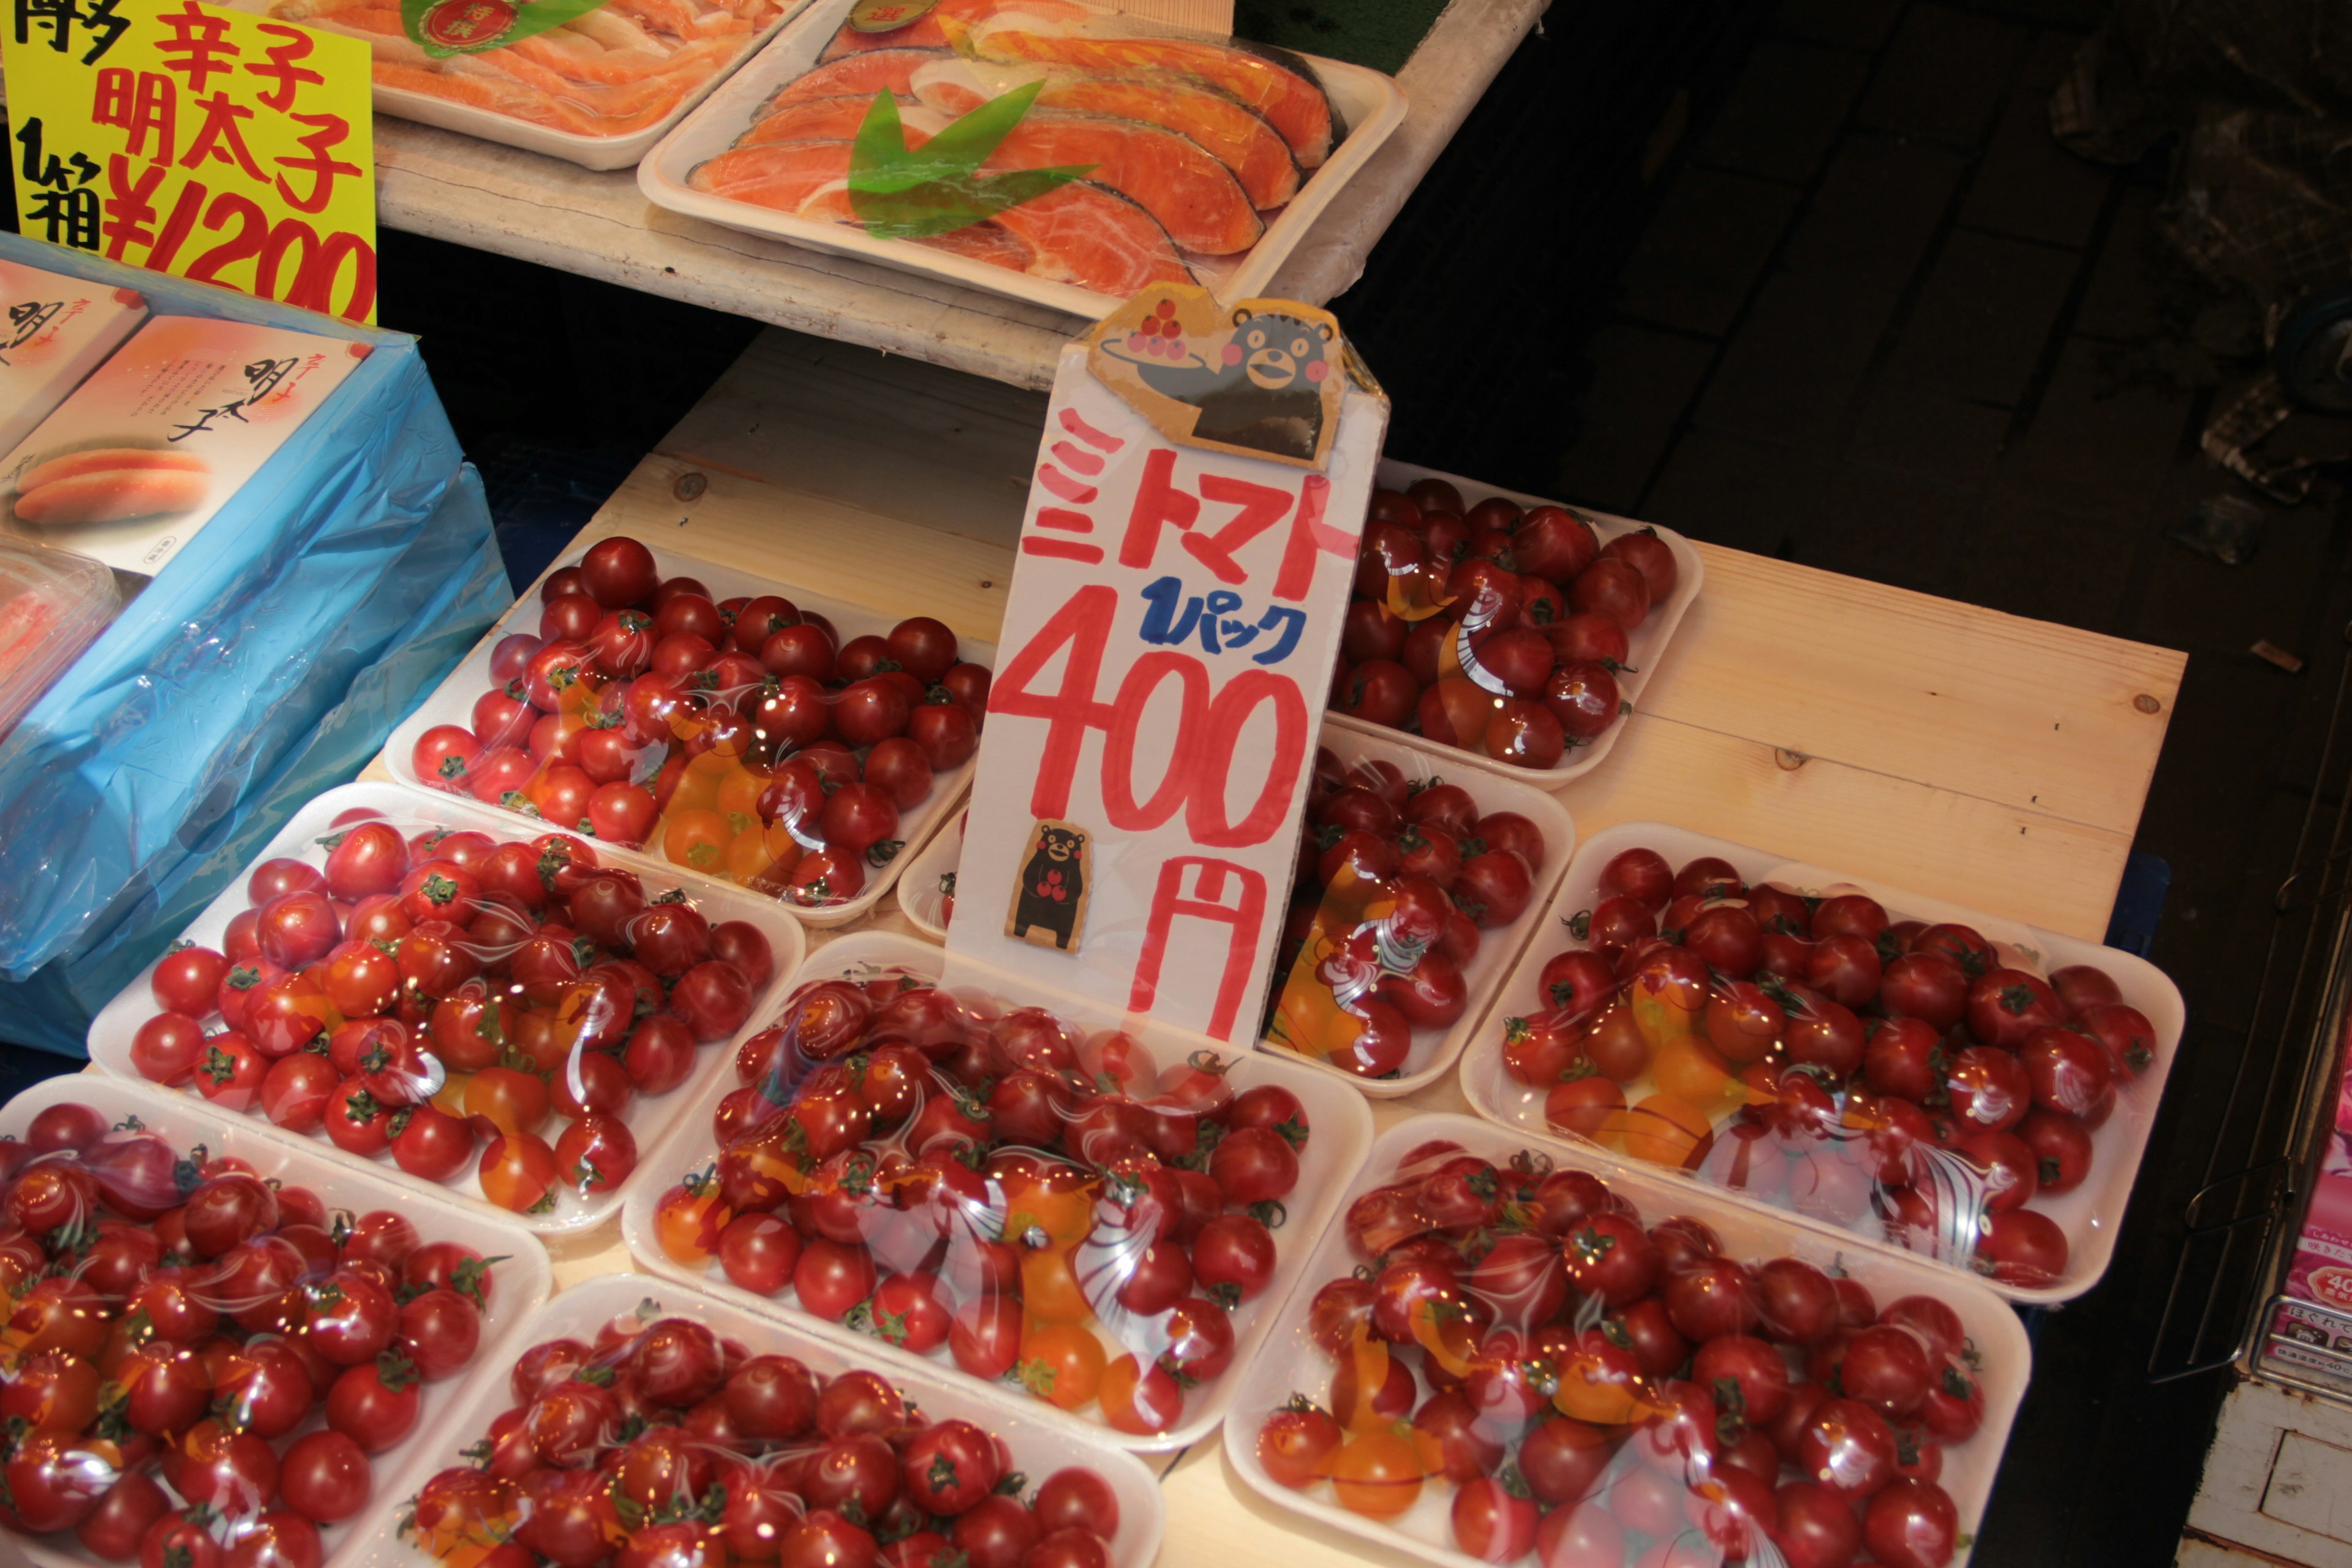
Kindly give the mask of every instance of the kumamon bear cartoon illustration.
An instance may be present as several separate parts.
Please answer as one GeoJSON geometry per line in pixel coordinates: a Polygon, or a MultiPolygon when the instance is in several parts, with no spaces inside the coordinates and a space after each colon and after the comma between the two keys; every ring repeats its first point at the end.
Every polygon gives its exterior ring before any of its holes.
{"type": "Polygon", "coordinates": [[[1192,437],[1301,460],[1313,459],[1318,447],[1325,410],[1323,383],[1340,370],[1329,353],[1333,334],[1328,324],[1243,306],[1235,309],[1232,331],[1214,364],[1193,353],[1174,363],[1124,353],[1116,342],[1105,347],[1129,363],[1148,388],[1200,410],[1192,437]]]}
{"type": "Polygon", "coordinates": [[[1029,836],[1030,849],[1013,894],[1013,907],[1006,929],[1009,936],[1038,945],[1051,945],[1063,952],[1076,952],[1085,917],[1089,837],[1087,830],[1066,821],[1039,820],[1029,836]]]}

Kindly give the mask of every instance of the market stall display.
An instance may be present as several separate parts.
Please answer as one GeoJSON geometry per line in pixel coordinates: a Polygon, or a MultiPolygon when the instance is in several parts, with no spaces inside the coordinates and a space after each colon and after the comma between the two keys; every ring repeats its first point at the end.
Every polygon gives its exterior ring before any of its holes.
{"type": "Polygon", "coordinates": [[[1041,1408],[1124,1447],[1176,1449],[1213,1430],[1229,1399],[1227,1370],[1250,1353],[1370,1138],[1364,1101],[1349,1086],[1262,1053],[1230,1058],[1157,1026],[1086,1029],[1041,1006],[1013,1005],[940,976],[941,953],[913,940],[862,931],[813,955],[782,1018],[740,1053],[735,1084],[705,1092],[697,1116],[650,1156],[678,1185],[634,1196],[623,1216],[630,1250],[646,1267],[836,1331],[844,1324],[875,1337],[875,1354],[997,1385],[1010,1374],[1041,1408]]]}
{"type": "Polygon", "coordinates": [[[1704,563],[1689,542],[1670,531],[1573,509],[1385,458],[1360,544],[1360,562],[1329,700],[1332,716],[1361,732],[1407,729],[1488,769],[1557,787],[1598,767],[1704,582],[1704,563]]]}
{"type": "Polygon", "coordinates": [[[1142,23],[1061,0],[948,0],[897,29],[868,31],[848,0],[815,0],[760,55],[698,108],[639,166],[639,184],[649,201],[673,211],[1097,318],[1148,284],[1200,281],[1229,301],[1260,293],[1313,222],[1403,117],[1403,99],[1391,79],[1359,67],[1249,44],[1151,36],[1142,23]]]}
{"type": "Polygon", "coordinates": [[[373,51],[373,104],[379,111],[560,158],[594,171],[631,167],[740,61],[759,46],[794,8],[782,0],[540,0],[526,10],[472,6],[460,0],[389,5],[369,0],[235,0],[242,8],[363,39],[373,51]]]}
{"type": "Polygon", "coordinates": [[[1937,1568],[1958,1559],[1983,1509],[2031,1364],[2018,1317],[1981,1285],[1893,1254],[1855,1255],[1832,1232],[1467,1118],[1427,1115],[1384,1132],[1272,1335],[1247,1368],[1224,1438],[1227,1459],[1255,1489],[1282,1507],[1434,1563],[1566,1565],[1759,1562],[1937,1568]]]}
{"type": "Polygon", "coordinates": [[[814,924],[835,924],[867,910],[896,879],[908,847],[919,848],[964,788],[985,714],[992,652],[926,616],[893,621],[712,564],[655,552],[635,540],[614,535],[550,571],[535,601],[519,607],[394,733],[389,747],[396,777],[662,858],[695,879],[778,899],[814,924]]]}
{"type": "Polygon", "coordinates": [[[1999,1291],[2022,1301],[2065,1300],[2090,1288],[2105,1270],[2184,1024],[2179,991],[2138,957],[1822,870],[1665,825],[1629,823],[1597,835],[1580,848],[1553,908],[1558,939],[1530,946],[1462,1068],[1465,1093],[1481,1112],[1511,1126],[1574,1134],[1751,1200],[1797,1211],[1864,1238],[1986,1275],[1999,1291]]]}
{"type": "Polygon", "coordinates": [[[533,1231],[576,1232],[609,1220],[630,1190],[644,1152],[686,1116],[697,1079],[721,1074],[731,1046],[773,1006],[803,950],[801,930],[770,902],[730,889],[667,887],[661,867],[562,835],[518,832],[509,816],[389,784],[356,784],[320,795],[188,931],[186,939],[106,1007],[91,1028],[92,1058],[104,1071],[169,1086],[318,1142],[340,1159],[520,1215],[533,1231]]]}
{"type": "Polygon", "coordinates": [[[139,1085],[84,1077],[40,1083],[0,1110],[0,1145],[10,1237],[0,1260],[12,1283],[11,1373],[0,1407],[12,1425],[0,1531],[42,1568],[101,1562],[307,1567],[358,1560],[443,1430],[468,1372],[507,1363],[524,1321],[547,1299],[551,1269],[538,1242],[510,1220],[420,1195],[255,1125],[139,1085]]]}
{"type": "Polygon", "coordinates": [[[1137,1459],[1038,1418],[1016,1400],[887,1363],[689,1289],[625,1275],[593,1279],[555,1298],[524,1329],[508,1376],[483,1379],[473,1398],[443,1426],[415,1498],[412,1518],[379,1542],[377,1562],[473,1563],[499,1551],[526,1550],[569,1568],[614,1562],[780,1562],[788,1568],[829,1564],[1026,1562],[1058,1568],[1149,1568],[1159,1549],[1164,1514],[1157,1484],[1137,1459]]]}
{"type": "Polygon", "coordinates": [[[1447,780],[1442,753],[1398,741],[1374,739],[1328,726],[1306,804],[1307,839],[1276,967],[1263,1046],[1347,1077],[1376,1098],[1410,1094],[1432,1083],[1453,1065],[1523,948],[1540,930],[1550,891],[1569,863],[1576,830],[1565,808],[1538,789],[1475,771],[1447,780]]]}

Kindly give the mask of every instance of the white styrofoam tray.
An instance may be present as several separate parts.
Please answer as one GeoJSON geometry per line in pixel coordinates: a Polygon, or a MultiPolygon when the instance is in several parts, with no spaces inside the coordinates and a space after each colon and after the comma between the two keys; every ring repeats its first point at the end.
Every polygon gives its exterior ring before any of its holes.
{"type": "MultiPolygon", "coordinates": [[[[1446,1073],[1473,1037],[1523,948],[1543,926],[1553,889],[1570,864],[1577,834],[1571,816],[1559,801],[1527,779],[1486,771],[1448,774],[1455,752],[1377,727],[1341,727],[1328,714],[1320,742],[1349,769],[1370,760],[1393,763],[1411,782],[1455,784],[1469,792],[1483,816],[1508,810],[1528,817],[1544,834],[1547,850],[1544,864],[1532,868],[1533,892],[1520,918],[1505,928],[1482,930],[1479,952],[1464,972],[1469,994],[1463,1015],[1446,1030],[1415,1028],[1406,1061],[1395,1079],[1368,1079],[1260,1036],[1258,1048],[1339,1079],[1375,1099],[1412,1095],[1446,1073]]],[[[1276,973],[1270,987],[1270,1001],[1279,1001],[1286,975],[1276,973]]],[[[1315,854],[1312,844],[1303,844],[1301,856],[1315,854]]]]}
{"type": "MultiPolygon", "coordinates": [[[[814,0],[757,57],[678,124],[638,165],[641,192],[656,205],[693,217],[839,255],[854,257],[1089,318],[1101,319],[1125,300],[919,245],[873,238],[851,225],[807,219],[697,190],[688,184],[693,169],[732,146],[774,92],[810,70],[847,16],[855,0],[814,0]]],[[[1348,131],[1290,202],[1269,220],[1258,243],[1239,258],[1188,258],[1202,283],[1227,303],[1261,295],[1328,205],[1404,120],[1406,101],[1394,79],[1360,67],[1307,55],[1348,131]]]]}
{"type": "MultiPolygon", "coordinates": [[[[507,1368],[528,1342],[521,1337],[531,1316],[548,1300],[553,1273],[545,1250],[530,1233],[501,1213],[419,1194],[376,1173],[327,1158],[324,1150],[251,1118],[225,1115],[188,1096],[98,1075],[74,1074],[37,1082],[0,1109],[0,1136],[21,1138],[37,1112],[55,1104],[77,1102],[93,1106],[117,1123],[132,1115],[184,1153],[200,1143],[214,1155],[243,1158],[264,1180],[311,1188],[332,1211],[396,1210],[412,1220],[424,1241],[454,1241],[496,1259],[479,1344],[469,1366],[450,1377],[423,1384],[417,1426],[403,1441],[372,1458],[373,1491],[367,1509],[348,1525],[323,1528],[324,1568],[346,1568],[364,1559],[377,1522],[394,1518],[425,1475],[464,1390],[488,1369],[502,1386],[507,1368]]],[[[0,1556],[13,1548],[44,1568],[92,1568],[102,1560],[79,1549],[69,1534],[30,1538],[0,1534],[0,1556]]],[[[323,1413],[316,1410],[276,1447],[324,1426],[323,1413]]]]}
{"type": "MultiPolygon", "coordinates": [[[[1185,1032],[1059,1000],[1045,1004],[1073,1023],[1127,1027],[1164,1067],[1206,1048],[1232,1060],[1228,1079],[1239,1091],[1259,1082],[1277,1082],[1298,1097],[1312,1131],[1283,1224],[1276,1233],[1278,1264],[1268,1289],[1234,1311],[1235,1358],[1224,1375],[1187,1394],[1185,1419],[1163,1435],[1136,1436],[1117,1432],[1095,1416],[1064,1412],[1049,1404],[996,1393],[1037,1412],[1041,1419],[1087,1433],[1096,1441],[1141,1452],[1181,1449],[1213,1432],[1230,1403],[1236,1373],[1271,1321],[1275,1308],[1298,1277],[1315,1240],[1337,1215],[1339,1192],[1357,1169],[1371,1140],[1371,1120],[1363,1099],[1329,1077],[1262,1053],[1241,1052],[1185,1032]]],[[[717,1153],[709,1130],[710,1116],[735,1083],[732,1077],[702,1089],[692,1119],[677,1127],[649,1157],[658,1177],[635,1193],[623,1211],[623,1235],[631,1253],[646,1269],[690,1283],[761,1314],[779,1316],[816,1334],[860,1346],[887,1364],[924,1369],[968,1386],[983,1386],[956,1367],[946,1347],[927,1358],[803,1311],[790,1292],[770,1300],[730,1283],[715,1260],[702,1270],[689,1270],[668,1257],[659,1244],[652,1223],[662,1188],[687,1172],[709,1167],[717,1153]]],[[[793,985],[846,976],[871,976],[897,969],[936,980],[947,962],[943,951],[914,938],[877,931],[862,931],[835,939],[812,955],[793,985]]],[[[987,984],[982,988],[1014,1002],[1037,998],[1037,987],[987,984]]],[[[956,984],[973,984],[978,965],[960,967],[956,984]]]]}
{"type": "MultiPolygon", "coordinates": [[[[1622,701],[1639,710],[1641,696],[1705,580],[1705,560],[1686,538],[1669,529],[1577,507],[1572,510],[1591,523],[1602,545],[1622,535],[1650,528],[1672,552],[1677,567],[1675,590],[1663,603],[1654,604],[1642,626],[1629,634],[1628,668],[1617,676],[1622,701]]],[[[1488,772],[1545,789],[1559,789],[1600,767],[1626,727],[1622,716],[1587,746],[1570,749],[1551,769],[1535,770],[1490,758],[1482,752],[1444,747],[1442,753],[1488,772]]],[[[1455,486],[1468,506],[1496,496],[1527,509],[1562,503],[1488,485],[1439,470],[1383,458],[1377,473],[1380,487],[1402,491],[1420,478],[1443,479],[1455,486]]],[[[1399,731],[1331,710],[1328,721],[1345,729],[1373,736],[1394,736],[1399,731]]]]}
{"type": "Polygon", "coordinates": [[[955,876],[961,860],[966,814],[958,813],[954,821],[942,826],[902,873],[897,889],[900,909],[919,931],[932,942],[945,943],[948,927],[946,907],[947,887],[944,879],[955,876]]]}
{"type": "MultiPolygon", "coordinates": [[[[756,35],[744,38],[742,48],[656,124],[623,135],[592,136],[531,122],[415,90],[377,83],[372,87],[372,103],[378,112],[558,158],[593,171],[610,171],[635,166],[653,146],[781,28],[807,0],[785,0],[778,16],[756,35]]],[[[306,23],[373,44],[370,34],[332,26],[331,17],[310,17],[306,23]]],[[[268,15],[267,0],[231,0],[241,9],[268,15]]]]}
{"type": "MultiPolygon", "coordinates": [[[[699,1046],[693,1077],[666,1095],[635,1097],[625,1120],[639,1146],[639,1169],[607,1192],[584,1196],[570,1185],[562,1186],[555,1208],[547,1215],[512,1216],[526,1229],[544,1235],[574,1234],[605,1223],[618,1209],[632,1188],[647,1181],[645,1155],[683,1115],[702,1082],[730,1076],[734,1048],[782,999],[790,976],[805,954],[806,934],[773,901],[719,883],[688,885],[688,895],[714,926],[729,919],[748,921],[768,937],[776,967],[769,985],[758,994],[745,1028],[729,1040],[699,1046]]],[[[371,809],[412,834],[427,826],[478,829],[499,842],[538,837],[520,818],[463,797],[432,794],[405,785],[370,782],[331,789],[306,805],[181,935],[218,951],[230,921],[248,906],[246,889],[253,867],[282,856],[322,867],[329,852],[318,842],[346,809],[371,809]]],[[[151,990],[152,963],[110,1002],[92,1021],[88,1039],[91,1059],[104,1073],[147,1086],[130,1057],[137,1030],[160,1010],[151,990]]],[[[401,1170],[389,1154],[373,1158],[345,1152],[321,1134],[294,1135],[271,1128],[335,1163],[375,1174],[404,1189],[431,1192],[474,1210],[508,1215],[481,1197],[473,1163],[446,1183],[432,1183],[401,1170]]],[[[684,882],[677,868],[599,845],[600,862],[635,872],[647,883],[648,896],[684,882]]],[[[158,1092],[203,1103],[193,1089],[163,1090],[158,1092]]],[[[257,1108],[241,1120],[267,1124],[257,1108]]]]}
{"type": "MultiPolygon", "coordinates": [[[[384,760],[396,779],[443,798],[462,798],[430,790],[412,765],[415,744],[427,730],[445,723],[469,730],[473,704],[491,685],[489,665],[497,644],[511,634],[536,636],[544,606],[539,587],[553,572],[577,565],[588,548],[583,544],[554,561],[422,704],[394,730],[384,744],[384,760]]],[[[969,759],[963,765],[935,776],[930,793],[922,803],[900,816],[900,852],[880,868],[867,863],[867,879],[857,897],[818,908],[767,900],[809,925],[832,926],[855,919],[871,910],[961,797],[975,764],[969,759]]],[[[739,595],[775,595],[830,620],[844,642],[863,635],[886,635],[899,619],[815,595],[738,569],[679,554],[648,544],[663,579],[683,575],[701,581],[718,602],[739,595]]],[[[755,896],[728,879],[664,861],[655,843],[639,851],[691,889],[719,888],[745,896],[755,896]]],[[[994,645],[958,637],[960,659],[993,668],[994,645]]],[[[534,820],[488,806],[509,822],[534,820]]]]}
{"type": "MultiPolygon", "coordinates": [[[[1349,1201],[1391,1181],[1402,1156],[1424,1143],[1444,1140],[1500,1166],[1523,1149],[1554,1165],[1591,1170],[1635,1204],[1646,1226],[1675,1215],[1696,1216],[1717,1230],[1729,1257],[1748,1260],[1790,1255],[1828,1271],[1837,1267],[1869,1289],[1880,1307],[1912,1293],[1934,1296],[1953,1307],[1983,1362],[1979,1375],[1986,1403],[1983,1425],[1972,1439],[1947,1447],[1940,1484],[1953,1500],[1963,1533],[1977,1529],[2031,1373],[2031,1347],[2016,1313],[1978,1282],[1899,1254],[1853,1252],[1841,1234],[1788,1215],[1731,1202],[1722,1192],[1679,1182],[1654,1168],[1627,1171],[1593,1157],[1590,1148],[1528,1137],[1465,1117],[1436,1113],[1400,1123],[1382,1134],[1347,1196],[1349,1201]]],[[[1333,1363],[1313,1342],[1307,1319],[1316,1290],[1366,1261],[1353,1253],[1344,1226],[1334,1226],[1324,1237],[1305,1279],[1288,1298],[1272,1331],[1244,1373],[1223,1437],[1228,1460],[1255,1489],[1276,1505],[1371,1542],[1452,1568],[1481,1568],[1480,1560],[1453,1547],[1448,1513],[1454,1489],[1441,1479],[1427,1482],[1413,1507],[1391,1521],[1376,1521],[1338,1506],[1325,1483],[1296,1491],[1271,1479],[1256,1456],[1263,1420],[1297,1391],[1327,1405],[1333,1363]]]]}
{"type": "MultiPolygon", "coordinates": [[[[634,1274],[599,1274],[556,1296],[521,1325],[523,1348],[563,1338],[593,1343],[604,1324],[653,1309],[653,1315],[689,1318],[724,1339],[740,1340],[754,1355],[793,1355],[823,1378],[857,1371],[881,1372],[928,1420],[963,1420],[1002,1437],[1013,1451],[1013,1466],[1035,1484],[1067,1466],[1084,1465],[1103,1478],[1118,1501],[1118,1534],[1110,1541],[1110,1561],[1119,1568],[1150,1568],[1168,1523],[1159,1484],[1138,1458],[1031,1415],[1037,1408],[1000,1394],[978,1392],[970,1382],[857,1354],[839,1344],[684,1286],[634,1274]]],[[[472,1396],[442,1420],[418,1460],[417,1483],[467,1461],[464,1453],[515,1400],[504,1375],[477,1379],[472,1396]]],[[[353,1568],[417,1568],[435,1560],[398,1537],[396,1516],[369,1520],[368,1555],[353,1559],[353,1568]]]]}
{"type": "MultiPolygon", "coordinates": [[[[1657,850],[1676,870],[1692,859],[1710,855],[1727,860],[1751,886],[1769,882],[1801,890],[1860,890],[1877,900],[1895,920],[1967,923],[1993,943],[2013,947],[2040,973],[2079,963],[2095,965],[2115,979],[2125,1002],[2147,1016],[2156,1034],[2156,1060],[2138,1079],[2119,1087],[2117,1106],[2105,1123],[2093,1132],[2094,1162],[2084,1183],[2069,1194],[2032,1199],[2027,1206],[2050,1217],[2065,1234],[2070,1255],[2063,1277],[2044,1288],[1986,1281],[1987,1289],[2021,1303],[2053,1303],[2078,1297],[2097,1282],[2110,1263],[2126,1205],[2185,1027],[2185,1008],[2176,985],[2152,964],[2133,954],[1777,856],[1732,842],[1663,824],[1633,822],[1605,828],[1580,847],[1549,916],[1560,922],[1597,904],[1600,872],[1619,852],[1643,846],[1657,850]]],[[[1559,941],[1532,942],[1503,989],[1492,1017],[1461,1061],[1462,1087],[1474,1110],[1507,1126],[1560,1138],[1543,1120],[1543,1096],[1511,1077],[1501,1062],[1500,1018],[1544,1010],[1538,979],[1553,954],[1577,944],[1561,926],[1559,941]]],[[[1916,1256],[1882,1237],[1876,1221],[1865,1214],[1859,1229],[1840,1232],[1856,1245],[1909,1258],[1916,1256]]],[[[1668,1178],[1702,1187],[1743,1205],[1781,1211],[1777,1206],[1677,1172],[1668,1178]]],[[[1633,1167],[1631,1158],[1598,1150],[1600,1161],[1633,1167]]],[[[1966,1262],[1933,1265],[1948,1273],[1967,1270],[1966,1262]]]]}

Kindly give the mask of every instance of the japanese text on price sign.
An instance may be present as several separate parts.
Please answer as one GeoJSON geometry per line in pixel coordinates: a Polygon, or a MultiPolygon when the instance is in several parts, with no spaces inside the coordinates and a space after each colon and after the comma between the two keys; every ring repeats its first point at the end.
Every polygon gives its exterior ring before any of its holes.
{"type": "Polygon", "coordinates": [[[11,158],[23,233],[114,259],[361,321],[373,321],[376,268],[369,47],[364,41],[187,0],[14,0],[13,29],[0,32],[14,142],[11,158]]]}
{"type": "Polygon", "coordinates": [[[1014,975],[1223,1039],[1255,1036],[1267,985],[1266,962],[1285,915],[1306,787],[1388,409],[1377,389],[1350,373],[1349,351],[1328,313],[1280,301],[1245,301],[1229,313],[1201,289],[1153,289],[1063,353],[1030,495],[964,842],[950,957],[1014,975]]]}

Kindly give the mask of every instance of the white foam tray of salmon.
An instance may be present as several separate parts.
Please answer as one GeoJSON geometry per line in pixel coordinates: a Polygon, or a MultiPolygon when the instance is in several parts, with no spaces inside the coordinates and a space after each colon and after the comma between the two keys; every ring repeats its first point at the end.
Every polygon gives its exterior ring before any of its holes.
{"type": "MultiPolygon", "coordinates": [[[[230,0],[241,9],[361,38],[372,47],[373,106],[382,113],[560,158],[593,171],[632,167],[697,103],[775,31],[805,0],[607,0],[566,21],[495,47],[445,52],[410,34],[402,6],[386,0],[230,0]]],[[[427,36],[455,36],[434,21],[442,12],[460,12],[464,0],[446,0],[423,11],[419,28],[427,36]]]]}
{"type": "MultiPolygon", "coordinates": [[[[1139,36],[1135,18],[1110,16],[1070,0],[943,0],[897,29],[866,32],[849,19],[853,0],[815,0],[758,56],[692,112],[639,164],[639,187],[655,205],[688,216],[1096,318],[1152,283],[1200,282],[1228,301],[1260,294],[1322,210],[1403,119],[1405,100],[1392,79],[1360,67],[1247,43],[1139,36]],[[1082,176],[964,226],[919,238],[877,238],[867,231],[849,186],[854,142],[884,98],[911,153],[982,105],[1034,90],[1025,112],[984,155],[971,187],[992,205],[992,178],[1022,171],[1085,169],[1082,176]]],[[[940,147],[988,148],[967,129],[940,147]]],[[[950,157],[935,167],[952,184],[963,164],[950,157]]]]}

